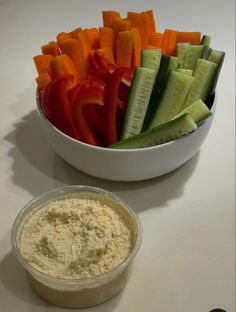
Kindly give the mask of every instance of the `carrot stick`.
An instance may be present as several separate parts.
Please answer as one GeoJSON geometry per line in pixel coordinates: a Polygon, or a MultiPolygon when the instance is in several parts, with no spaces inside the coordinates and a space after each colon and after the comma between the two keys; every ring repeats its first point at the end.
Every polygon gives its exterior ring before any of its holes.
{"type": "Polygon", "coordinates": [[[35,79],[37,83],[39,89],[45,89],[48,84],[51,80],[51,78],[49,74],[48,73],[44,73],[40,75],[35,79]]]}
{"type": "Polygon", "coordinates": [[[81,30],[81,27],[79,27],[75,29],[68,34],[70,34],[72,38],[76,38],[77,35],[80,31],[81,33],[82,28],[81,30]]]}
{"type": "Polygon", "coordinates": [[[133,43],[132,64],[132,68],[140,66],[141,54],[141,48],[142,44],[140,34],[138,30],[136,28],[132,27],[131,30],[132,39],[133,43]]]}
{"type": "Polygon", "coordinates": [[[131,28],[131,20],[130,20],[126,18],[122,19],[116,19],[114,22],[113,26],[115,33],[117,33],[121,31],[123,31],[130,30],[131,28]]]}
{"type": "Polygon", "coordinates": [[[99,30],[99,39],[100,47],[101,49],[105,49],[110,50],[110,56],[114,64],[114,32],[112,28],[104,27],[100,27],[99,30]]]}
{"type": "Polygon", "coordinates": [[[162,48],[163,36],[163,34],[161,33],[155,32],[154,31],[151,35],[149,42],[150,45],[153,45],[157,47],[162,48]]]}
{"type": "Polygon", "coordinates": [[[148,15],[144,13],[128,12],[127,14],[127,18],[131,20],[131,25],[139,30],[142,42],[142,49],[144,49],[147,47],[151,33],[150,35],[150,28],[149,17],[148,15]]]}
{"type": "Polygon", "coordinates": [[[113,29],[106,27],[100,27],[99,30],[99,38],[100,48],[111,48],[109,49],[113,50],[114,44],[114,33],[113,29]]]}
{"type": "Polygon", "coordinates": [[[50,75],[50,62],[53,58],[53,56],[51,55],[36,55],[38,56],[34,56],[33,59],[39,76],[40,75],[44,73],[49,73],[50,75]]]}
{"type": "Polygon", "coordinates": [[[164,32],[163,39],[162,49],[162,53],[165,55],[176,55],[176,47],[178,32],[175,30],[166,29],[164,32]]]}
{"type": "Polygon", "coordinates": [[[58,34],[56,38],[57,38],[57,41],[60,47],[61,42],[65,40],[71,39],[72,38],[70,33],[62,32],[58,34]]]}
{"type": "Polygon", "coordinates": [[[78,77],[78,81],[83,80],[86,76],[85,58],[84,55],[83,51],[78,39],[69,39],[63,41],[60,48],[61,48],[62,53],[65,54],[70,57],[70,58],[73,62],[77,71],[78,77]]]}
{"type": "Polygon", "coordinates": [[[133,43],[131,31],[123,31],[118,33],[117,40],[116,63],[118,66],[125,67],[131,67],[132,55],[133,47],[133,43]]]}
{"type": "Polygon", "coordinates": [[[147,49],[158,49],[159,47],[153,45],[149,45],[148,44],[147,49]]]}
{"type": "Polygon", "coordinates": [[[177,41],[178,42],[186,42],[191,43],[195,45],[199,45],[201,40],[201,33],[199,32],[178,32],[177,41]]]}
{"type": "Polygon", "coordinates": [[[97,28],[86,28],[88,29],[84,29],[83,32],[84,36],[87,41],[88,47],[91,50],[100,48],[99,47],[99,33],[97,28]]]}
{"type": "Polygon", "coordinates": [[[81,32],[77,34],[77,39],[82,49],[84,57],[85,57],[85,60],[88,56],[89,50],[89,44],[85,37],[84,33],[82,32],[81,32]]]}
{"type": "Polygon", "coordinates": [[[78,74],[74,64],[70,58],[67,55],[63,54],[61,55],[59,55],[53,58],[50,63],[51,74],[52,78],[56,78],[63,75],[73,75],[74,77],[74,82],[75,84],[78,83],[78,74]]]}
{"type": "Polygon", "coordinates": [[[53,42],[49,42],[49,43],[42,46],[41,45],[41,50],[43,54],[48,55],[52,55],[53,57],[58,55],[59,53],[58,46],[57,42],[51,41],[53,42]]]}
{"type": "Polygon", "coordinates": [[[148,15],[149,20],[150,34],[154,32],[156,32],[156,28],[155,21],[153,13],[153,10],[147,10],[149,11],[145,11],[141,13],[148,15]]]}
{"type": "Polygon", "coordinates": [[[102,11],[103,26],[106,27],[108,27],[113,28],[113,24],[116,19],[121,19],[121,16],[119,12],[115,11],[102,11]]]}

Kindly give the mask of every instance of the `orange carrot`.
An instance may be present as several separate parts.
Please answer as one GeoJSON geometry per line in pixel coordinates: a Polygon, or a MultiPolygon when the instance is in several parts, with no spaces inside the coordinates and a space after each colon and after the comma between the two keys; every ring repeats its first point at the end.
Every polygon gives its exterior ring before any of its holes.
{"type": "Polygon", "coordinates": [[[121,16],[119,12],[115,11],[102,11],[103,25],[104,27],[108,27],[113,28],[113,24],[116,19],[121,19],[121,16]]]}
{"type": "Polygon", "coordinates": [[[65,54],[70,57],[70,58],[73,62],[77,71],[78,77],[78,81],[83,80],[86,76],[86,72],[85,59],[83,51],[78,39],[69,39],[63,41],[60,47],[63,54],[65,54]]]}
{"type": "Polygon", "coordinates": [[[99,30],[99,38],[100,48],[103,49],[103,48],[108,49],[110,50],[110,54],[112,57],[114,63],[114,32],[112,28],[104,27],[100,27],[99,30]]]}
{"type": "Polygon", "coordinates": [[[159,47],[153,45],[149,45],[148,44],[147,49],[158,49],[159,47]]]}
{"type": "Polygon", "coordinates": [[[38,56],[34,56],[33,59],[39,76],[40,75],[44,73],[49,73],[50,75],[50,62],[53,58],[53,56],[51,55],[36,55],[38,56]]]}
{"type": "Polygon", "coordinates": [[[37,83],[39,89],[45,89],[48,84],[51,80],[51,78],[49,74],[48,73],[44,73],[40,75],[35,79],[37,83]]]}
{"type": "Polygon", "coordinates": [[[143,14],[147,14],[149,18],[149,21],[150,33],[156,32],[156,28],[155,21],[153,13],[153,10],[150,10],[142,12],[143,14]]]}
{"type": "Polygon", "coordinates": [[[78,74],[74,64],[70,58],[67,55],[63,54],[61,55],[59,55],[53,58],[50,63],[51,74],[52,78],[56,78],[63,75],[73,75],[74,77],[74,83],[76,84],[78,81],[78,74]]]}
{"type": "Polygon", "coordinates": [[[115,33],[119,33],[117,32],[122,31],[130,30],[131,28],[131,20],[130,20],[126,18],[122,19],[116,19],[114,22],[113,26],[115,33]]]}
{"type": "Polygon", "coordinates": [[[65,40],[70,39],[72,38],[70,33],[62,32],[58,34],[56,38],[57,38],[57,41],[60,47],[61,42],[65,40]]]}
{"type": "Polygon", "coordinates": [[[131,67],[132,55],[133,47],[133,43],[131,31],[121,31],[123,32],[119,32],[117,38],[116,63],[118,66],[125,67],[131,67]]]}
{"type": "Polygon", "coordinates": [[[99,30],[99,38],[100,48],[111,48],[109,49],[113,50],[114,42],[114,33],[113,29],[106,27],[100,27],[99,30]]]}
{"type": "Polygon", "coordinates": [[[191,43],[195,45],[199,45],[201,40],[201,33],[199,32],[178,32],[177,41],[178,42],[187,42],[191,43]]]}
{"type": "Polygon", "coordinates": [[[57,42],[51,41],[53,42],[49,42],[49,43],[42,46],[41,45],[41,50],[43,54],[52,55],[53,57],[58,55],[59,53],[58,46],[57,42]]]}
{"type": "Polygon", "coordinates": [[[167,55],[172,55],[172,56],[176,55],[176,47],[178,32],[175,30],[166,29],[164,32],[163,39],[162,50],[162,54],[167,55]]]}
{"type": "Polygon", "coordinates": [[[160,48],[162,48],[163,36],[163,34],[161,33],[155,32],[154,31],[151,35],[149,42],[150,45],[152,45],[156,46],[160,48]]]}
{"type": "Polygon", "coordinates": [[[78,32],[75,39],[77,39],[82,49],[85,60],[86,59],[88,55],[89,51],[89,43],[86,39],[85,35],[83,31],[79,32],[78,32]]]}
{"type": "Polygon", "coordinates": [[[133,43],[132,64],[132,68],[140,66],[141,56],[141,48],[142,44],[140,34],[138,30],[136,28],[132,27],[131,30],[132,39],[133,43]]]}
{"type": "Polygon", "coordinates": [[[84,36],[87,41],[88,48],[91,50],[100,48],[99,47],[99,33],[97,28],[86,28],[88,29],[84,29],[83,32],[84,36]]]}
{"type": "Polygon", "coordinates": [[[151,33],[150,35],[150,28],[149,17],[148,15],[144,13],[128,12],[127,14],[127,18],[131,20],[131,25],[139,30],[142,42],[142,49],[144,49],[147,47],[151,33]]]}
{"type": "Polygon", "coordinates": [[[79,27],[75,29],[69,33],[73,39],[74,38],[75,38],[80,31],[81,33],[82,28],[81,30],[81,27],[79,27]]]}

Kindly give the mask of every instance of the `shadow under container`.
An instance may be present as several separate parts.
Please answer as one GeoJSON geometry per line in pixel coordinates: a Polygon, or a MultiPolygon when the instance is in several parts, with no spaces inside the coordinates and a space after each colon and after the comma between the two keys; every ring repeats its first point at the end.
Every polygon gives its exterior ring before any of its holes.
{"type": "Polygon", "coordinates": [[[43,299],[59,306],[73,308],[81,308],[88,307],[100,304],[106,301],[120,292],[125,286],[131,270],[133,260],[139,249],[141,244],[142,232],[141,224],[137,215],[133,209],[123,201],[112,193],[99,188],[84,186],[66,186],[61,188],[55,189],[43,194],[29,202],[22,210],[17,217],[13,225],[11,238],[13,251],[16,257],[27,273],[28,281],[33,290],[43,299]],[[28,214],[41,208],[50,202],[80,195],[87,194],[88,198],[93,198],[107,200],[114,204],[117,209],[121,209],[127,218],[129,226],[132,226],[133,236],[133,247],[128,257],[122,262],[111,270],[103,274],[94,277],[82,279],[64,279],[51,276],[41,272],[33,267],[22,257],[19,246],[22,230],[24,225],[23,221],[28,214]]]}

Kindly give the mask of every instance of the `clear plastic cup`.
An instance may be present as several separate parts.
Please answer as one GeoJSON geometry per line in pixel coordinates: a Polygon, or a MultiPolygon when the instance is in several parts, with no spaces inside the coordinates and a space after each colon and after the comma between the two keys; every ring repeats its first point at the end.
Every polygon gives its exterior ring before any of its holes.
{"type": "Polygon", "coordinates": [[[99,188],[84,186],[67,186],[52,190],[43,194],[29,202],[21,211],[17,217],[13,225],[11,238],[13,251],[16,257],[27,273],[29,283],[33,290],[43,299],[56,305],[64,307],[79,308],[93,306],[104,302],[119,293],[124,287],[129,276],[133,260],[137,253],[140,247],[142,235],[142,229],[140,221],[134,210],[122,200],[112,193],[99,188]],[[85,193],[94,197],[102,198],[111,201],[125,213],[134,234],[133,243],[133,247],[128,257],[122,262],[111,270],[103,274],[94,277],[81,279],[64,279],[51,276],[41,272],[30,265],[23,257],[20,252],[19,243],[24,223],[25,217],[30,213],[39,209],[46,204],[52,201],[58,200],[85,193]]]}

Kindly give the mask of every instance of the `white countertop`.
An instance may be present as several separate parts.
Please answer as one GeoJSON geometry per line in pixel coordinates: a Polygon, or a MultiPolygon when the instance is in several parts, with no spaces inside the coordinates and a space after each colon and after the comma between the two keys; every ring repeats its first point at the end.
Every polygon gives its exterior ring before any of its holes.
{"type": "Polygon", "coordinates": [[[144,235],[141,249],[135,261],[134,269],[126,287],[121,294],[104,304],[85,311],[102,312],[208,312],[214,308],[221,308],[228,312],[235,312],[235,258],[234,254],[235,224],[234,198],[235,194],[235,159],[234,112],[235,104],[234,49],[235,43],[234,0],[176,1],[164,0],[152,1],[54,0],[47,1],[25,0],[0,0],[0,117],[0,170],[1,174],[0,185],[1,210],[0,215],[0,311],[12,312],[41,311],[70,311],[55,307],[39,299],[29,288],[23,271],[11,252],[10,239],[10,232],[13,221],[24,204],[37,195],[52,188],[67,184],[82,184],[96,186],[110,190],[120,196],[138,211],[143,225],[144,235]],[[53,39],[58,32],[71,30],[79,26],[89,27],[101,25],[101,9],[119,9],[123,15],[128,10],[139,11],[151,8],[155,11],[158,29],[171,28],[188,31],[197,30],[212,36],[212,46],[216,49],[226,51],[226,57],[217,88],[217,109],[212,128],[200,151],[186,164],[174,172],[153,180],[133,183],[110,182],[91,177],[74,169],[57,156],[43,136],[35,108],[35,80],[36,73],[32,60],[32,56],[40,53],[40,45],[53,39]]]}

